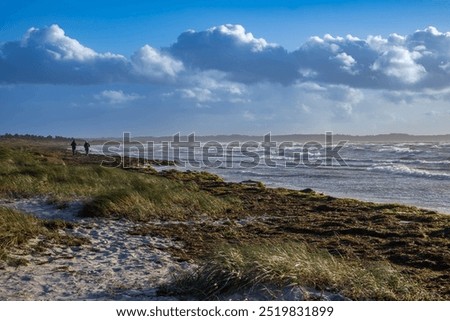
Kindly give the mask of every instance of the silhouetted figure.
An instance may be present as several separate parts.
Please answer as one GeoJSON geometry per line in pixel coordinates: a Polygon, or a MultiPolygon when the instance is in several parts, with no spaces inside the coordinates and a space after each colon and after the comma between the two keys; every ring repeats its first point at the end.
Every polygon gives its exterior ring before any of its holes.
{"type": "Polygon", "coordinates": [[[77,144],[76,143],[74,139],[71,144],[72,148],[72,154],[75,155],[75,152],[77,144]]]}
{"type": "Polygon", "coordinates": [[[89,154],[89,150],[90,144],[86,141],[85,140],[84,146],[86,154],[87,156],[89,154]]]}

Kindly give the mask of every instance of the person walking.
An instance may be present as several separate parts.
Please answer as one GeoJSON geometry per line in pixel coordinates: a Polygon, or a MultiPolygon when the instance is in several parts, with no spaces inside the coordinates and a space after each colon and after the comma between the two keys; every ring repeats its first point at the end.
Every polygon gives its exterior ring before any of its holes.
{"type": "Polygon", "coordinates": [[[90,144],[86,141],[85,140],[84,146],[86,154],[87,156],[89,153],[90,144]]]}
{"type": "Polygon", "coordinates": [[[72,147],[72,154],[75,155],[75,152],[77,144],[76,143],[74,139],[73,140],[71,144],[70,144],[72,147]]]}

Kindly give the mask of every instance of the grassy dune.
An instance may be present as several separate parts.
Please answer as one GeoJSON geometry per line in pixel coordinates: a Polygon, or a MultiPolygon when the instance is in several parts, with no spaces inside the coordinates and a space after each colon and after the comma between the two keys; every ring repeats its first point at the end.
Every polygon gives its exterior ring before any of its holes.
{"type": "Polygon", "coordinates": [[[61,229],[70,227],[70,223],[56,220],[41,220],[29,215],[4,207],[0,207],[0,260],[4,261],[9,265],[14,266],[27,264],[26,259],[11,255],[14,251],[21,250],[22,255],[32,251],[38,251],[43,249],[50,244],[63,244],[68,246],[75,245],[79,245],[88,241],[86,240],[59,233],[61,229]],[[29,240],[37,240],[30,248],[29,240]]]}
{"type": "Polygon", "coordinates": [[[79,155],[74,158],[69,155],[62,156],[51,152],[43,153],[21,148],[16,149],[0,145],[0,195],[4,197],[20,197],[43,196],[48,197],[51,201],[64,203],[75,198],[85,199],[86,204],[81,214],[85,216],[124,217],[135,220],[162,219],[176,220],[189,218],[206,213],[213,216],[222,213],[228,208],[235,207],[237,200],[232,203],[232,198],[226,199],[213,196],[199,189],[196,183],[178,181],[155,175],[151,169],[143,173],[99,166],[99,163],[83,163],[87,157],[79,155]]]}
{"type": "MultiPolygon", "coordinates": [[[[450,216],[412,207],[393,204],[378,204],[348,199],[338,199],[309,190],[299,191],[266,188],[263,184],[248,184],[228,183],[213,174],[174,171],[156,172],[151,167],[133,166],[129,169],[100,166],[100,162],[112,160],[101,156],[71,155],[65,144],[53,145],[24,141],[2,140],[0,144],[0,198],[13,198],[41,196],[62,206],[73,199],[83,200],[84,206],[80,215],[89,217],[124,218],[141,222],[165,220],[165,225],[143,224],[128,232],[134,235],[146,235],[166,237],[181,242],[184,247],[167,249],[176,259],[197,262],[201,267],[192,274],[181,277],[165,287],[166,291],[180,294],[195,293],[199,298],[214,299],[235,290],[263,283],[283,286],[295,284],[340,293],[355,300],[397,300],[450,299],[450,281],[447,274],[450,269],[450,216]],[[191,224],[179,224],[187,220],[191,224]]],[[[66,224],[40,220],[0,207],[0,258],[5,259],[14,257],[8,254],[25,246],[28,240],[38,237],[47,240],[44,246],[51,246],[51,242],[73,242],[77,240],[61,239],[59,231],[66,224]]]]}
{"type": "Polygon", "coordinates": [[[194,296],[200,299],[212,299],[246,290],[257,285],[270,286],[281,289],[287,287],[297,286],[316,289],[320,291],[335,292],[339,293],[347,298],[355,300],[423,300],[436,299],[438,296],[427,291],[417,282],[399,272],[396,268],[386,261],[380,262],[365,262],[355,258],[345,258],[333,256],[329,252],[315,248],[304,243],[280,242],[275,243],[271,242],[258,245],[246,245],[236,246],[224,245],[213,254],[209,261],[193,272],[175,277],[174,281],[163,288],[164,293],[186,296],[194,296]]]}

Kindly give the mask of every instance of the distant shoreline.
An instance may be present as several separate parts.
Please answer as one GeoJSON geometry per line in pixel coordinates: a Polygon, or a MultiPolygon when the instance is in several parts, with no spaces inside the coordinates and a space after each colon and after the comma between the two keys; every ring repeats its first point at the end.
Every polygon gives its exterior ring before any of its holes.
{"type": "MultiPolygon", "coordinates": [[[[414,143],[437,142],[450,142],[450,134],[440,135],[420,135],[398,134],[357,135],[335,134],[333,132],[333,139],[335,142],[342,141],[346,141],[349,143],[381,143],[385,142],[396,143],[414,143]]],[[[233,134],[229,135],[200,135],[196,136],[196,140],[204,142],[211,141],[223,142],[240,141],[254,141],[258,142],[262,140],[265,134],[259,135],[250,135],[233,134]]],[[[273,141],[280,142],[289,141],[302,143],[312,141],[325,142],[325,134],[295,134],[281,135],[273,134],[271,137],[273,141]]],[[[173,140],[173,136],[132,136],[133,140],[138,141],[143,143],[149,141],[157,143],[173,140]]],[[[123,137],[103,137],[101,138],[89,138],[95,143],[99,143],[109,141],[121,141],[123,137]]],[[[187,135],[192,133],[184,133],[179,135],[182,141],[187,141],[187,135]]]]}
{"type": "MultiPolygon", "coordinates": [[[[347,134],[333,133],[333,139],[336,141],[347,141],[350,143],[381,143],[385,142],[398,143],[410,143],[441,142],[450,142],[450,134],[432,135],[417,135],[400,133],[365,135],[351,135],[347,134]]],[[[196,139],[200,141],[216,141],[220,142],[241,141],[260,141],[267,133],[259,135],[229,134],[205,135],[196,135],[196,139]]],[[[325,133],[321,134],[271,134],[273,140],[278,142],[285,141],[301,142],[316,141],[322,142],[325,138],[325,133]]],[[[21,134],[5,134],[0,136],[0,140],[5,139],[32,139],[48,141],[64,141],[73,139],[72,137],[56,136],[49,135],[45,136],[41,135],[21,134]]],[[[174,136],[162,135],[164,136],[142,135],[134,135],[131,131],[131,137],[135,140],[142,142],[151,141],[158,143],[164,141],[171,141],[174,136]]],[[[119,141],[123,138],[119,136],[115,137],[96,136],[98,137],[75,137],[75,139],[82,140],[88,140],[96,144],[109,141],[119,141]]],[[[180,133],[180,137],[184,140],[192,132],[180,133]]]]}

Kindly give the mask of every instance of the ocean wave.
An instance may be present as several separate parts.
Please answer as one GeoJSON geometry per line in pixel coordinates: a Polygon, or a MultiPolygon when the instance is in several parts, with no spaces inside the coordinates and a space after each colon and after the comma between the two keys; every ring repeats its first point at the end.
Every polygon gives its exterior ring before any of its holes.
{"type": "Polygon", "coordinates": [[[440,165],[444,166],[446,165],[450,165],[450,160],[446,159],[442,160],[436,160],[414,159],[388,159],[384,160],[378,159],[376,160],[368,158],[347,158],[343,157],[344,161],[348,163],[360,163],[365,164],[376,163],[377,166],[397,164],[401,164],[426,165],[440,165]]]}
{"type": "Polygon", "coordinates": [[[426,170],[408,167],[408,166],[399,164],[401,165],[374,165],[373,167],[367,168],[367,170],[387,173],[391,173],[406,176],[425,177],[443,179],[450,179],[450,174],[443,173],[439,172],[431,172],[426,170]]]}
{"type": "Polygon", "coordinates": [[[400,159],[400,160],[391,161],[394,162],[402,163],[415,164],[425,164],[442,165],[446,165],[450,164],[450,160],[404,160],[400,159]]]}
{"type": "Polygon", "coordinates": [[[382,152],[407,153],[416,153],[421,152],[421,150],[413,149],[412,149],[408,147],[404,147],[388,146],[383,146],[382,148],[378,149],[378,152],[382,152]]]}
{"type": "MultiPolygon", "coordinates": [[[[394,159],[378,160],[374,161],[374,160],[371,162],[376,162],[376,166],[390,166],[394,164],[399,164],[420,165],[440,165],[443,167],[449,167],[446,165],[450,165],[450,160],[448,159],[439,159],[435,160],[425,159],[407,159],[403,158],[401,159],[394,159]]],[[[359,161],[357,160],[350,160],[353,161],[359,161]]],[[[368,163],[371,160],[367,160],[368,163]]]]}

